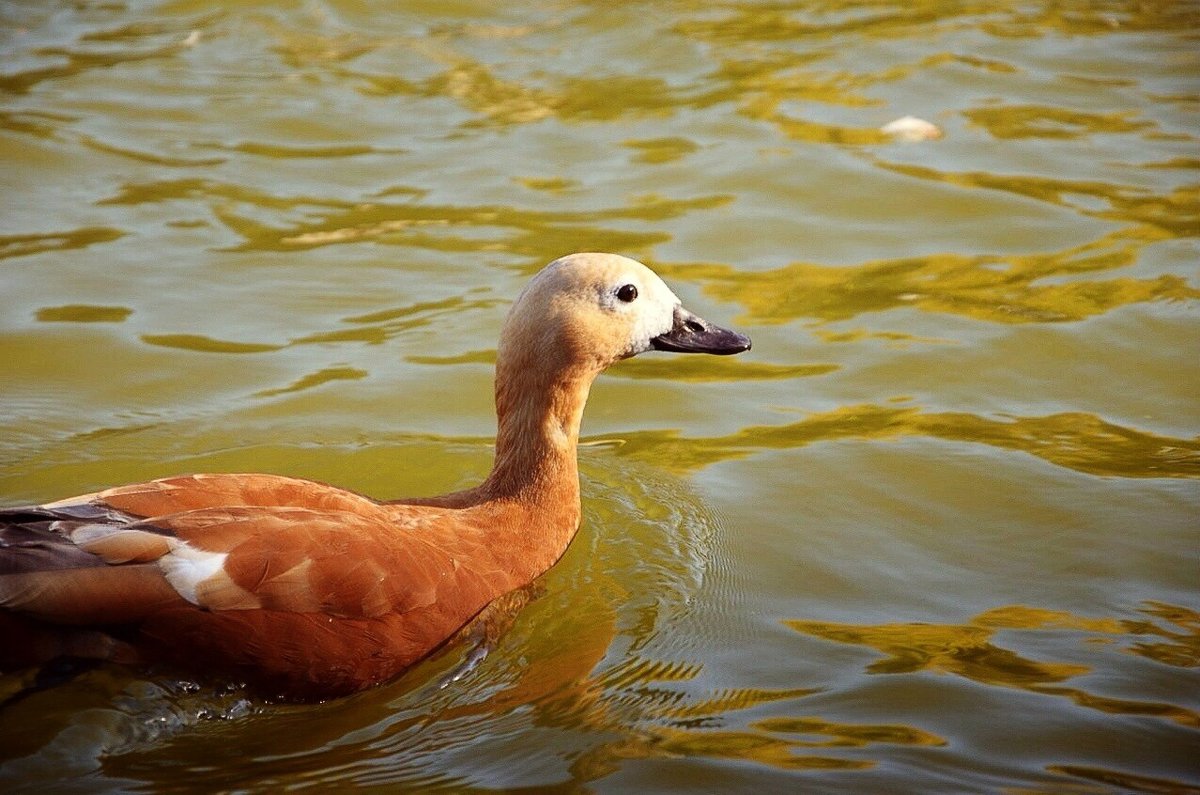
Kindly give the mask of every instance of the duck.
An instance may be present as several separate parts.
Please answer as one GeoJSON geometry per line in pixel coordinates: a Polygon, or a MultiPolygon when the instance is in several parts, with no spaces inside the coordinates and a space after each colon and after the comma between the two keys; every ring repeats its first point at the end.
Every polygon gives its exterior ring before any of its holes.
{"type": "Polygon", "coordinates": [[[561,558],[579,528],[582,512],[576,449],[585,405],[593,379],[615,362],[650,351],[730,355],[751,349],[750,338],[695,316],[651,269],[636,260],[609,253],[575,253],[555,260],[536,273],[514,301],[502,325],[496,357],[494,391],[497,431],[492,469],[480,485],[446,495],[383,501],[325,483],[274,474],[186,474],[115,487],[35,506],[0,508],[0,671],[39,665],[61,658],[174,669],[247,686],[274,699],[321,702],[389,682],[439,650],[501,598],[528,587],[561,558]]]}

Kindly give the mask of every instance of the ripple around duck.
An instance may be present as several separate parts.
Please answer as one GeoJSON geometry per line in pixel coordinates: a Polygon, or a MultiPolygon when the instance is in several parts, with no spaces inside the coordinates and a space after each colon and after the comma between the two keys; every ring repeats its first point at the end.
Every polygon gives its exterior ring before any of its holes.
{"type": "Polygon", "coordinates": [[[603,779],[631,760],[692,758],[734,760],[781,770],[860,770],[872,768],[877,746],[942,746],[943,738],[909,725],[842,722],[810,714],[778,714],[779,709],[815,694],[815,688],[716,688],[700,682],[703,664],[690,660],[689,636],[669,630],[686,615],[712,561],[713,517],[680,483],[633,462],[607,458],[602,480],[593,480],[594,465],[585,458],[584,479],[589,521],[564,560],[542,580],[545,593],[522,611],[498,647],[472,675],[443,690],[435,684],[462,653],[457,647],[417,668],[395,684],[322,706],[275,706],[249,701],[236,692],[168,687],[118,671],[103,674],[120,682],[102,693],[93,682],[79,681],[106,714],[127,710],[121,728],[104,718],[86,749],[70,726],[73,719],[40,716],[41,733],[19,747],[27,753],[17,765],[38,768],[44,754],[60,747],[85,768],[97,764],[115,789],[137,782],[170,791],[179,785],[178,771],[186,768],[189,787],[391,784],[429,789],[535,785],[603,779]],[[144,694],[133,710],[117,705],[130,687],[144,694]],[[742,719],[772,705],[774,718],[742,719]],[[255,759],[253,781],[238,760],[255,759]]]}
{"type": "MultiPolygon", "coordinates": [[[[99,765],[117,788],[133,780],[172,790],[180,769],[189,769],[188,786],[250,785],[239,759],[256,758],[254,786],[267,787],[305,781],[464,787],[547,783],[606,775],[625,759],[688,756],[734,758],[784,768],[862,767],[863,762],[793,753],[815,743],[793,735],[828,737],[829,745],[928,741],[888,727],[841,726],[812,718],[733,731],[711,731],[726,715],[810,695],[812,689],[696,688],[703,664],[690,660],[689,641],[669,629],[687,614],[711,562],[715,520],[684,484],[635,462],[585,456],[582,468],[588,521],[562,562],[542,579],[543,594],[521,612],[495,649],[471,675],[441,690],[436,682],[463,654],[458,646],[418,667],[397,683],[323,706],[274,706],[247,700],[236,691],[213,691],[143,680],[120,669],[105,669],[69,685],[64,703],[79,704],[73,689],[82,687],[105,715],[123,712],[118,726],[106,717],[90,730],[91,744],[82,748],[72,722],[88,718],[41,715],[38,735],[15,747],[18,767],[38,768],[47,753],[70,752],[83,768],[99,765]],[[132,689],[144,694],[144,702],[126,703],[122,694],[132,689]]],[[[53,691],[27,698],[27,708],[40,710],[53,691]]]]}
{"type": "MultiPolygon", "coordinates": [[[[136,779],[109,778],[106,782],[97,777],[106,759],[158,745],[183,732],[202,731],[202,727],[247,719],[266,707],[248,699],[236,688],[202,687],[164,677],[148,680],[119,667],[102,666],[49,689],[33,690],[3,705],[4,721],[0,721],[0,782],[7,792],[33,792],[59,789],[67,776],[88,782],[90,791],[125,791],[136,779]]],[[[6,692],[32,683],[7,675],[1,681],[6,692]]]]}

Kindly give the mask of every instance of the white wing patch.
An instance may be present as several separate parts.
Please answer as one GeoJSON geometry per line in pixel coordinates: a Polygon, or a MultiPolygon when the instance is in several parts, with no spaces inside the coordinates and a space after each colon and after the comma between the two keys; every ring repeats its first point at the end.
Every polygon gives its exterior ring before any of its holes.
{"type": "Polygon", "coordinates": [[[223,572],[224,565],[229,553],[225,552],[219,553],[197,549],[182,541],[175,541],[172,545],[172,551],[157,561],[165,577],[172,587],[186,600],[198,606],[202,605],[198,596],[198,588],[207,580],[223,572]]]}

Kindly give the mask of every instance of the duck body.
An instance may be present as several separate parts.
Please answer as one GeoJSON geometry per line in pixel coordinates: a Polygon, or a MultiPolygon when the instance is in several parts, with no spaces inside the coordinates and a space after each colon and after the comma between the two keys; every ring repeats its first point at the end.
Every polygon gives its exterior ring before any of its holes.
{"type": "Polygon", "coordinates": [[[494,599],[531,581],[561,557],[579,523],[579,506],[568,499],[532,504],[511,500],[483,500],[466,508],[382,503],[326,484],[266,474],[200,474],[156,480],[23,511],[0,512],[0,522],[7,522],[5,554],[23,549],[67,566],[3,575],[5,602],[26,626],[11,630],[0,657],[34,654],[33,659],[66,656],[102,658],[129,663],[164,662],[175,667],[249,683],[267,695],[314,701],[349,693],[389,680],[431,653],[494,599]]]}
{"type": "Polygon", "coordinates": [[[384,502],[326,484],[269,474],[194,474],[123,486],[33,507],[0,509],[0,669],[28,665],[63,656],[104,659],[133,664],[162,663],[203,675],[248,683],[267,696],[312,701],[344,695],[390,680],[435,651],[498,597],[533,582],[562,556],[579,526],[581,512],[576,451],[582,413],[593,378],[612,362],[653,348],[690,352],[735,353],[750,348],[748,339],[695,318],[647,267],[617,255],[581,254],[557,259],[536,276],[515,303],[505,323],[497,356],[496,397],[498,428],[495,463],[487,480],[472,489],[443,496],[384,502]]]}

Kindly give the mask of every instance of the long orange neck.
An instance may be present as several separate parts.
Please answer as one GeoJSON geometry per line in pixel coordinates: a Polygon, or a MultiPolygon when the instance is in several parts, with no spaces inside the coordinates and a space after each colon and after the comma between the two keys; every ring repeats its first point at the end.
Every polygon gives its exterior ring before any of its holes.
{"type": "Polygon", "coordinates": [[[583,367],[548,368],[535,366],[528,356],[520,356],[517,361],[497,363],[496,404],[498,423],[495,460],[492,472],[479,490],[492,499],[513,499],[527,504],[568,503],[577,509],[579,501],[577,446],[583,410],[595,374],[583,367]]]}

